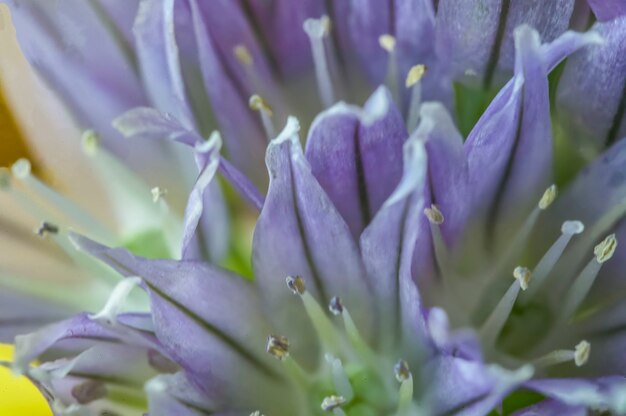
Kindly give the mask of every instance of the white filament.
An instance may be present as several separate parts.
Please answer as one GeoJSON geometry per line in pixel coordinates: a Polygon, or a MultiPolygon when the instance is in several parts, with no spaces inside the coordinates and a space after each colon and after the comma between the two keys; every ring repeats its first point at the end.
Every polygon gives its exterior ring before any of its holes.
{"type": "Polygon", "coordinates": [[[332,78],[325,51],[324,42],[329,30],[329,19],[325,16],[319,19],[307,19],[302,26],[309,38],[311,46],[316,76],[320,97],[324,108],[330,107],[335,101],[332,78]]]}
{"type": "Polygon", "coordinates": [[[544,255],[536,266],[533,272],[533,285],[522,295],[520,300],[522,304],[528,304],[533,298],[544,283],[557,262],[560,258],[574,235],[579,234],[584,231],[584,225],[579,221],[565,221],[561,227],[562,234],[544,255]]]}

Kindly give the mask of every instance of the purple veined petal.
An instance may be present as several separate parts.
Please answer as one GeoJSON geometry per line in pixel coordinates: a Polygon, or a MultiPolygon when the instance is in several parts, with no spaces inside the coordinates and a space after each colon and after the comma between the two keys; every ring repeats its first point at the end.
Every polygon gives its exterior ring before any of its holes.
{"type": "Polygon", "coordinates": [[[390,26],[392,1],[384,0],[352,0],[344,2],[334,2],[332,13],[334,19],[333,26],[337,32],[343,53],[354,54],[374,85],[380,85],[384,80],[386,72],[388,55],[379,45],[379,36],[386,34],[393,34],[390,26]]]}
{"type": "Polygon", "coordinates": [[[254,14],[253,18],[263,36],[269,53],[282,75],[291,75],[308,70],[313,66],[308,36],[302,29],[304,21],[308,18],[319,18],[327,12],[324,2],[316,0],[303,0],[295,2],[288,0],[280,0],[269,2],[260,0],[243,1],[244,8],[248,7],[254,14]]]}
{"type": "MultiPolygon", "coordinates": [[[[179,196],[172,185],[185,179],[181,172],[163,168],[171,165],[173,148],[167,143],[151,143],[141,140],[131,143],[121,137],[111,126],[111,120],[131,108],[147,105],[147,101],[135,68],[134,51],[118,32],[127,30],[118,26],[123,20],[112,22],[110,12],[134,15],[137,5],[136,0],[131,0],[121,5],[106,7],[94,1],[86,3],[79,0],[72,0],[65,2],[30,1],[10,2],[11,9],[21,47],[32,65],[64,105],[64,109],[73,120],[77,129],[94,129],[102,139],[103,146],[129,165],[142,176],[172,189],[172,196],[179,196]]],[[[40,137],[33,137],[32,141],[44,152],[51,147],[49,137],[44,134],[40,137]]],[[[78,143],[80,134],[71,129],[68,133],[68,142],[78,143]]],[[[65,162],[65,152],[63,157],[56,156],[54,162],[57,166],[65,162]]],[[[59,112],[57,108],[49,112],[59,112]]]]}
{"type": "Polygon", "coordinates": [[[189,416],[202,416],[208,414],[215,414],[213,411],[213,404],[202,395],[187,378],[184,373],[178,373],[171,375],[161,375],[149,380],[146,386],[146,392],[150,411],[149,416],[168,416],[172,415],[189,416]]]}
{"type": "Polygon", "coordinates": [[[580,416],[588,416],[587,408],[583,406],[570,406],[556,400],[547,399],[540,402],[527,408],[518,411],[513,414],[513,416],[550,416],[557,415],[580,416]]]}
{"type": "Polygon", "coordinates": [[[587,0],[596,17],[598,21],[602,22],[611,20],[612,19],[620,17],[626,14],[626,3],[622,0],[587,0]]]}
{"type": "Polygon", "coordinates": [[[139,62],[145,87],[152,103],[155,107],[164,112],[170,113],[179,120],[189,130],[194,129],[194,121],[187,97],[179,59],[179,54],[175,36],[174,24],[175,0],[142,0],[134,23],[133,32],[135,37],[139,62]]]}
{"type": "Polygon", "coordinates": [[[267,401],[278,393],[280,376],[276,362],[263,349],[266,336],[272,332],[262,313],[258,298],[251,285],[238,276],[206,263],[192,261],[150,260],[134,256],[124,249],[112,249],[74,234],[73,238],[78,247],[103,261],[125,276],[139,276],[144,280],[150,296],[156,334],[166,353],[185,370],[190,380],[197,388],[220,404],[238,401],[243,405],[267,401]]]}
{"type": "Polygon", "coordinates": [[[574,9],[575,0],[562,0],[547,2],[536,0],[528,2],[514,2],[499,0],[460,2],[444,0],[439,2],[437,16],[437,51],[440,58],[447,60],[452,58],[451,71],[456,78],[465,76],[482,79],[484,83],[490,83],[493,76],[502,70],[512,70],[514,65],[514,31],[519,25],[528,24],[536,29],[542,40],[547,41],[554,39],[568,28],[570,19],[574,9]]]}
{"type": "Polygon", "coordinates": [[[415,134],[424,141],[428,156],[428,172],[432,202],[438,207],[445,217],[445,221],[440,225],[445,241],[449,244],[454,243],[460,236],[470,213],[467,202],[470,198],[470,191],[467,185],[467,165],[463,148],[463,138],[455,127],[454,122],[444,106],[438,103],[423,103],[420,113],[421,122],[415,134]]]}
{"type": "Polygon", "coordinates": [[[602,44],[588,46],[571,57],[566,64],[557,89],[557,110],[567,132],[588,142],[579,144],[599,149],[626,135],[626,126],[624,108],[626,81],[626,16],[621,16],[609,21],[595,23],[590,30],[605,39],[602,44]]]}
{"type": "Polygon", "coordinates": [[[292,294],[284,282],[287,276],[303,276],[308,290],[322,304],[326,306],[333,296],[340,296],[354,318],[360,331],[367,337],[371,337],[374,323],[370,292],[356,242],[352,237],[348,227],[321,186],[314,177],[302,151],[298,138],[299,122],[291,116],[285,129],[268,147],[266,161],[270,177],[269,190],[255,230],[253,242],[253,266],[258,285],[263,294],[276,327],[287,336],[294,331],[301,335],[291,341],[296,359],[311,365],[318,358],[314,350],[317,345],[313,330],[306,330],[310,324],[300,299],[292,294]]]}
{"type": "Polygon", "coordinates": [[[480,415],[487,414],[495,407],[512,391],[533,376],[533,367],[525,366],[515,370],[506,370],[496,365],[486,365],[477,361],[471,361],[451,356],[438,356],[431,362],[427,371],[433,375],[429,387],[432,394],[428,397],[433,407],[433,414],[452,414],[461,416],[480,415]]]}
{"type": "Polygon", "coordinates": [[[442,355],[452,355],[465,360],[482,362],[483,358],[480,343],[475,332],[467,329],[451,330],[446,312],[438,307],[434,307],[429,309],[424,313],[429,337],[438,353],[442,355]]]}
{"type": "Polygon", "coordinates": [[[113,125],[127,138],[166,139],[179,142],[194,148],[199,174],[188,198],[183,227],[182,250],[182,258],[189,259],[207,258],[212,261],[219,261],[226,253],[228,241],[228,215],[226,211],[222,192],[218,183],[213,180],[220,162],[221,137],[215,131],[207,142],[199,135],[183,126],[175,117],[152,108],[139,107],[129,111],[115,119],[113,125]],[[201,232],[199,236],[197,232],[199,224],[201,232]]]}
{"type": "Polygon", "coordinates": [[[415,247],[419,245],[418,251],[430,250],[430,233],[425,234],[428,230],[422,210],[424,206],[427,168],[426,153],[422,143],[413,135],[404,145],[403,156],[404,171],[401,181],[370,224],[363,232],[360,239],[361,254],[373,289],[381,320],[384,324],[388,335],[402,329],[404,338],[411,341],[423,338],[426,333],[421,301],[416,285],[411,276],[411,264],[415,247]]]}
{"type": "Polygon", "coordinates": [[[319,115],[311,126],[306,144],[306,157],[310,164],[312,172],[348,225],[355,239],[359,237],[361,233],[375,215],[399,181],[402,175],[402,146],[408,135],[401,114],[392,101],[390,94],[384,87],[380,87],[370,98],[362,109],[339,103],[319,115]]]}
{"type": "Polygon", "coordinates": [[[532,380],[525,383],[524,386],[554,400],[558,400],[570,406],[583,406],[591,408],[595,408],[606,409],[617,414],[623,414],[626,410],[626,379],[622,376],[610,376],[596,379],[546,379],[532,380]]]}
{"type": "MultiPolygon", "coordinates": [[[[213,181],[219,166],[221,144],[221,138],[218,132],[214,132],[206,142],[200,142],[196,143],[195,148],[196,162],[199,169],[198,177],[189,196],[185,212],[183,230],[182,253],[182,258],[186,260],[197,258],[198,254],[197,250],[190,250],[190,244],[196,235],[196,230],[203,214],[211,215],[217,213],[213,210],[212,212],[204,208],[216,208],[211,205],[205,206],[205,198],[213,196],[222,196],[219,192],[219,188],[213,181]]],[[[226,218],[226,213],[221,204],[216,206],[226,218]]],[[[225,221],[219,221],[218,223],[223,226],[225,221]]],[[[223,229],[220,231],[227,234],[227,230],[223,229]]],[[[222,247],[220,251],[224,252],[226,248],[222,247]]],[[[218,238],[225,234],[215,236],[218,238]]],[[[217,230],[211,230],[214,232],[220,232],[217,230]]]]}
{"type": "Polygon", "coordinates": [[[13,341],[15,336],[32,332],[44,325],[60,320],[69,316],[72,311],[68,310],[62,306],[51,303],[37,297],[18,293],[4,287],[0,287],[0,342],[8,343],[13,341]]]}
{"type": "Polygon", "coordinates": [[[62,341],[73,340],[78,341],[86,339],[95,341],[98,340],[111,342],[115,342],[120,339],[116,332],[91,319],[85,314],[81,314],[63,321],[54,323],[44,327],[33,333],[17,336],[15,340],[15,349],[14,368],[17,372],[21,373],[27,369],[29,363],[45,352],[56,344],[62,341]]]}
{"type": "Polygon", "coordinates": [[[525,208],[517,204],[523,199],[534,204],[550,182],[552,159],[552,147],[547,78],[547,73],[561,60],[578,48],[597,41],[597,37],[569,32],[563,35],[567,43],[560,38],[549,44],[541,47],[537,32],[527,26],[516,29],[517,57],[515,75],[498,93],[470,133],[464,146],[468,165],[469,182],[474,198],[473,205],[479,208],[488,209],[497,214],[501,203],[515,213],[523,212],[525,208]]]}
{"type": "Polygon", "coordinates": [[[147,107],[137,107],[126,112],[113,120],[113,126],[125,137],[130,139],[143,138],[150,140],[165,139],[179,142],[192,147],[203,140],[198,134],[183,126],[180,121],[170,114],[162,112],[156,109],[147,107]]]}
{"type": "Polygon", "coordinates": [[[513,70],[515,62],[515,50],[514,33],[516,28],[521,25],[525,24],[535,29],[539,34],[541,41],[544,43],[552,42],[568,29],[573,11],[575,6],[576,0],[556,0],[548,2],[540,0],[532,0],[523,2],[510,1],[506,24],[504,31],[504,36],[501,42],[498,65],[502,69],[513,70]]]}
{"type": "MultiPolygon", "coordinates": [[[[257,185],[264,185],[266,176],[263,170],[261,158],[267,143],[261,126],[256,114],[251,111],[248,106],[249,93],[243,90],[238,82],[232,75],[232,68],[228,68],[220,58],[220,53],[217,48],[215,40],[210,37],[207,26],[206,15],[199,7],[197,0],[190,0],[193,27],[205,89],[212,104],[214,112],[224,137],[224,144],[227,152],[236,167],[255,180],[257,185]]],[[[226,6],[224,1],[214,2],[203,2],[204,6],[216,3],[226,6]]],[[[227,53],[229,57],[233,55],[232,49],[221,53],[227,53]]]]}

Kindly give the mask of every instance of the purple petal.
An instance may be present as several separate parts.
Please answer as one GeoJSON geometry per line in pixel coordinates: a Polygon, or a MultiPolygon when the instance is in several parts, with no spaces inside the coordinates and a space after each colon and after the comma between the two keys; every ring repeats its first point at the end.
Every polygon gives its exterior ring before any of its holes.
{"type": "Polygon", "coordinates": [[[547,77],[548,71],[575,49],[596,41],[597,37],[568,33],[563,36],[569,41],[566,45],[560,38],[548,46],[540,46],[538,33],[524,25],[516,31],[517,55],[515,75],[496,96],[470,133],[465,145],[469,174],[469,185],[474,196],[473,205],[497,213],[502,202],[514,215],[525,211],[528,206],[519,206],[522,195],[529,205],[535,203],[551,181],[552,146],[547,77]]]}
{"type": "Polygon", "coordinates": [[[316,0],[301,0],[296,2],[289,0],[276,0],[272,2],[267,2],[260,0],[247,2],[262,33],[271,57],[278,67],[283,75],[290,75],[310,69],[313,64],[308,37],[302,28],[304,21],[308,18],[319,18],[327,12],[323,2],[316,0]]]}
{"type": "MultiPolygon", "coordinates": [[[[108,19],[105,12],[99,13],[92,2],[73,0],[61,2],[18,2],[13,0],[9,2],[23,52],[49,85],[62,99],[81,128],[93,128],[103,137],[105,146],[125,161],[132,161],[131,165],[140,168],[144,174],[154,175],[153,168],[157,165],[164,166],[168,157],[161,145],[147,145],[143,142],[131,144],[121,138],[110,125],[111,120],[129,109],[147,104],[141,83],[134,68],[134,51],[117,35],[118,31],[125,32],[131,29],[115,26],[123,20],[108,19]],[[146,159],[155,164],[150,166],[146,159]]],[[[106,7],[109,11],[134,17],[138,2],[131,0],[115,7],[106,7]]]]}
{"type": "Polygon", "coordinates": [[[543,41],[551,41],[567,29],[574,9],[574,0],[562,0],[547,2],[536,0],[528,2],[504,2],[500,0],[458,2],[449,0],[441,0],[438,5],[437,22],[437,51],[441,59],[452,60],[450,66],[455,78],[467,75],[489,82],[492,75],[489,71],[508,70],[513,69],[514,57],[514,31],[519,25],[527,24],[535,28],[543,41]],[[499,31],[504,22],[504,27],[499,31]]]}
{"type": "Polygon", "coordinates": [[[327,305],[332,296],[340,296],[364,334],[371,335],[372,315],[370,294],[357,246],[347,226],[320,185],[315,179],[304,157],[298,138],[299,124],[291,117],[286,128],[268,147],[266,158],[270,179],[269,191],[255,230],[253,245],[253,265],[258,283],[270,309],[273,322],[286,335],[293,331],[311,336],[300,335],[293,341],[294,355],[302,354],[302,359],[310,363],[315,357],[313,353],[304,354],[303,350],[315,348],[316,341],[300,300],[290,292],[285,283],[285,277],[298,275],[304,278],[307,288],[320,303],[327,305]]]}
{"type": "Polygon", "coordinates": [[[600,148],[626,135],[626,125],[624,111],[624,92],[626,85],[626,15],[613,20],[594,24],[591,30],[604,38],[604,43],[600,45],[591,45],[572,56],[567,62],[559,83],[557,94],[557,107],[565,128],[574,138],[580,138],[591,142],[581,144],[600,148]]]}
{"type": "MultiPolygon", "coordinates": [[[[221,147],[221,137],[215,132],[208,141],[197,143],[195,147],[196,162],[199,169],[198,177],[190,193],[185,211],[183,228],[182,251],[182,259],[189,260],[199,258],[197,250],[191,250],[190,244],[196,235],[196,232],[201,216],[215,214],[217,211],[210,212],[207,208],[218,208],[217,214],[221,214],[221,218],[226,218],[227,215],[223,206],[219,186],[213,181],[218,168],[220,155],[219,154],[221,147]],[[205,206],[205,199],[218,197],[217,204],[208,205],[215,201],[211,201],[205,206]]],[[[216,232],[217,244],[220,240],[227,241],[223,236],[228,233],[226,229],[218,230],[214,229],[210,231],[216,232]]],[[[223,227],[225,225],[223,220],[215,224],[223,227]]],[[[220,251],[224,252],[226,250],[222,247],[220,251]]]]}
{"type": "Polygon", "coordinates": [[[164,349],[186,372],[194,385],[216,401],[227,403],[237,399],[248,404],[261,399],[276,387],[277,372],[269,355],[263,352],[265,338],[271,332],[260,310],[259,302],[253,287],[241,278],[221,269],[202,262],[163,260],[149,260],[134,256],[124,249],[111,249],[79,236],[72,236],[79,247],[108,264],[125,276],[141,276],[146,283],[150,296],[156,334],[164,349]]]}
{"type": "Polygon", "coordinates": [[[392,333],[402,328],[404,337],[410,340],[422,338],[426,332],[419,294],[411,275],[411,263],[416,245],[425,248],[430,247],[430,237],[423,213],[425,181],[427,167],[425,150],[422,143],[413,135],[404,145],[404,174],[399,184],[362,235],[360,242],[362,257],[370,280],[373,287],[382,322],[394,322],[398,325],[386,325],[386,330],[392,333]],[[425,244],[417,239],[422,237],[426,237],[425,244]]]}
{"type": "Polygon", "coordinates": [[[595,15],[598,21],[602,22],[617,18],[626,14],[626,2],[623,0],[587,0],[595,15]]]}
{"type": "Polygon", "coordinates": [[[532,376],[532,369],[528,367],[523,367],[515,371],[509,371],[496,366],[485,366],[482,362],[464,360],[460,358],[443,356],[435,359],[428,369],[433,375],[430,384],[432,394],[431,398],[434,408],[434,414],[452,414],[460,416],[481,415],[487,414],[497,405],[512,391],[532,376]]]}
{"type": "Polygon", "coordinates": [[[133,139],[142,138],[150,140],[165,139],[180,142],[192,147],[203,140],[198,134],[183,126],[180,121],[171,115],[149,107],[140,107],[130,110],[113,120],[113,125],[124,137],[133,139]]]}
{"type": "Polygon", "coordinates": [[[551,379],[533,380],[525,383],[525,387],[536,391],[548,397],[562,402],[570,406],[583,406],[594,408],[606,409],[617,414],[623,414],[626,410],[626,378],[619,376],[614,376],[610,377],[605,377],[594,380],[586,379],[551,379]]]}
{"type": "Polygon", "coordinates": [[[401,178],[402,172],[402,146],[408,135],[401,114],[394,104],[388,91],[381,87],[369,99],[362,110],[339,103],[317,117],[311,127],[306,147],[306,155],[314,175],[350,228],[353,236],[357,238],[375,215],[401,178]]]}
{"type": "Polygon", "coordinates": [[[133,30],[135,36],[139,61],[142,72],[143,80],[152,104],[160,110],[171,114],[179,120],[188,129],[192,129],[194,125],[193,118],[186,94],[179,58],[178,48],[176,43],[174,27],[174,18],[175,4],[174,0],[143,0],[140,4],[133,30]]]}
{"type": "Polygon", "coordinates": [[[467,202],[470,198],[470,191],[467,184],[467,165],[463,148],[463,138],[457,130],[451,117],[444,107],[437,103],[426,103],[422,105],[420,114],[421,122],[415,134],[424,141],[428,156],[428,174],[430,179],[432,202],[444,213],[445,221],[440,225],[445,241],[450,244],[458,239],[463,229],[469,215],[467,202]]]}
{"type": "Polygon", "coordinates": [[[16,350],[14,365],[19,371],[23,371],[27,368],[28,364],[59,342],[69,340],[79,340],[84,339],[93,341],[98,340],[112,342],[116,342],[119,338],[118,334],[114,331],[105,327],[98,322],[91,320],[85,313],[66,320],[51,324],[40,329],[36,332],[30,334],[17,336],[15,340],[16,350]]]}
{"type": "Polygon", "coordinates": [[[172,415],[189,416],[200,416],[208,414],[213,414],[212,404],[190,383],[184,373],[179,373],[172,375],[161,375],[150,380],[146,385],[146,392],[148,399],[150,416],[168,416],[172,415]]]}
{"type": "MultiPolygon", "coordinates": [[[[202,13],[196,0],[191,0],[192,22],[205,89],[212,104],[215,115],[219,123],[224,139],[226,150],[236,167],[255,180],[257,184],[264,184],[264,175],[260,156],[264,151],[267,142],[257,116],[248,107],[248,99],[251,94],[250,90],[242,91],[233,75],[241,71],[241,63],[237,72],[220,59],[220,56],[228,56],[227,61],[234,59],[232,49],[225,51],[219,51],[215,41],[209,35],[208,20],[205,20],[210,13],[202,13]]],[[[231,9],[235,7],[234,3],[221,1],[203,2],[205,6],[214,5],[231,9]]],[[[233,39],[239,37],[229,29],[227,33],[228,39],[235,46],[233,39]]],[[[229,16],[210,14],[212,18],[211,22],[229,16]]],[[[219,26],[223,26],[229,19],[225,19],[219,26]]]]}
{"type": "Polygon", "coordinates": [[[570,406],[556,400],[543,400],[537,404],[514,413],[513,416],[550,416],[557,415],[580,416],[587,416],[588,414],[587,409],[583,406],[570,406]]]}
{"type": "Polygon", "coordinates": [[[16,335],[30,333],[44,325],[60,320],[70,315],[72,312],[59,305],[55,305],[37,297],[24,295],[2,287],[0,294],[0,342],[8,343],[13,341],[16,335]]]}

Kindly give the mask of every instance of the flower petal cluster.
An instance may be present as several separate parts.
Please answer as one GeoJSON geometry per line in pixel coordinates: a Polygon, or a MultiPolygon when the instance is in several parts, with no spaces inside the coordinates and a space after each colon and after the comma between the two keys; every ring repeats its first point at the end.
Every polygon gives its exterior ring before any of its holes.
{"type": "MultiPolygon", "coordinates": [[[[130,195],[150,179],[151,169],[130,172],[135,157],[127,149],[149,149],[140,159],[196,171],[193,180],[179,179],[190,190],[183,214],[171,215],[163,188],[153,188],[156,224],[167,237],[170,258],[148,256],[120,239],[83,222],[84,213],[69,205],[65,222],[44,218],[38,233],[51,239],[88,272],[109,276],[110,297],[90,310],[16,337],[16,356],[11,368],[35,382],[57,414],[140,413],[147,409],[150,415],[486,415],[499,408],[516,415],[585,414],[589,410],[626,414],[626,370],[623,357],[623,269],[626,203],[624,88],[626,81],[623,1],[543,2],[415,0],[322,2],[316,1],[144,0],[121,3],[12,1],[18,35],[26,54],[88,133],[82,137],[87,150],[104,160],[104,173],[125,172],[121,186],[130,195]],[[250,255],[254,279],[246,279],[220,263],[228,246],[224,186],[257,211],[250,255]],[[560,192],[556,186],[561,137],[573,136],[590,162],[560,192]],[[494,89],[465,138],[457,126],[465,108],[458,98],[476,87],[485,97],[494,89]],[[345,103],[369,95],[362,107],[345,103]],[[583,30],[592,11],[598,22],[583,30]],[[163,152],[167,160],[153,159],[151,152],[163,152]],[[317,98],[309,98],[311,85],[317,85],[317,98]]],[[[15,179],[49,196],[52,191],[32,176],[22,160],[0,178],[2,187],[10,190],[15,179]]]]}

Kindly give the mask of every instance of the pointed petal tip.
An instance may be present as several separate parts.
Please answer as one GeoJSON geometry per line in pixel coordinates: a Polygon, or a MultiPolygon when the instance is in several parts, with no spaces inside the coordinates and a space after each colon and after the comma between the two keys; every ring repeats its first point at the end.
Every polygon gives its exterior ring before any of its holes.
{"type": "Polygon", "coordinates": [[[281,132],[276,138],[271,141],[271,144],[277,145],[284,142],[288,140],[294,141],[298,141],[298,135],[300,131],[300,123],[298,119],[294,116],[290,115],[285,126],[281,132]]]}

